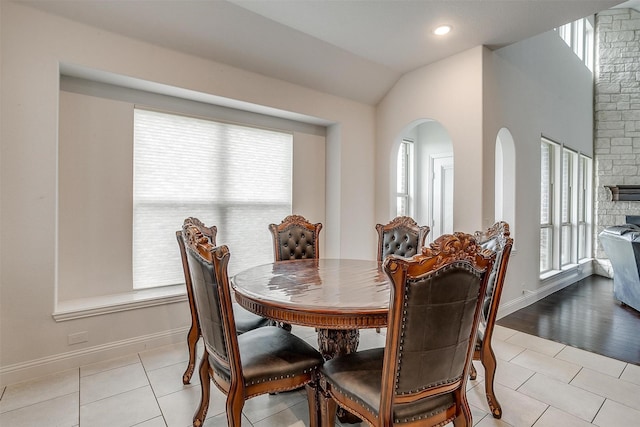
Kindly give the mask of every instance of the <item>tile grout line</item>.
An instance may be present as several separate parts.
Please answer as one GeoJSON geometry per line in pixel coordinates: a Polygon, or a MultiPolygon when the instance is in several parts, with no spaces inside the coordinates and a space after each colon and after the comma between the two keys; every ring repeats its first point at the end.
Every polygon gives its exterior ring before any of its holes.
{"type": "MultiPolygon", "coordinates": [[[[154,388],[149,378],[147,369],[144,364],[140,355],[140,353],[136,353],[138,360],[139,360],[145,374],[146,379],[153,394],[155,402],[158,408],[163,421],[166,427],[167,423],[166,419],[162,408],[160,404],[159,405],[158,397],[154,388]]],[[[150,419],[145,421],[145,422],[150,420],[150,419]]]]}

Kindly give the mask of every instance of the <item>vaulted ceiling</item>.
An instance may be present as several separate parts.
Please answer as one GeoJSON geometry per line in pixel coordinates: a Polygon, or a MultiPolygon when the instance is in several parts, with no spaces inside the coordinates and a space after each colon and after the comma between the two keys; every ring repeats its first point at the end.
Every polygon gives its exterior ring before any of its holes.
{"type": "MultiPolygon", "coordinates": [[[[117,0],[12,0],[20,3],[106,30],[311,88],[369,104],[376,104],[404,73],[479,45],[495,48],[504,46],[552,29],[563,24],[621,4],[622,0],[364,0],[117,0]],[[440,24],[452,25],[452,31],[447,36],[437,37],[431,31],[440,24]]],[[[640,0],[633,0],[622,5],[637,7],[640,0]]]]}

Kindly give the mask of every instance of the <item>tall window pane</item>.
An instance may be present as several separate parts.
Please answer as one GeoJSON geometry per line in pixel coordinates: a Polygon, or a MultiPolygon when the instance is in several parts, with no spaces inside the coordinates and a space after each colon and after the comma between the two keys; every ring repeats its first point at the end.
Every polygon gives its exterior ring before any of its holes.
{"type": "Polygon", "coordinates": [[[413,143],[411,140],[406,139],[401,142],[398,152],[397,163],[397,168],[396,209],[397,216],[411,215],[411,179],[410,181],[412,163],[413,143]]]}
{"type": "Polygon", "coordinates": [[[552,169],[551,165],[552,157],[552,148],[550,144],[543,142],[541,146],[541,211],[540,220],[542,225],[551,223],[551,208],[552,204],[551,202],[552,192],[551,188],[552,178],[552,169]]]}
{"type": "Polygon", "coordinates": [[[554,244],[553,235],[553,175],[554,171],[553,164],[553,145],[543,140],[541,146],[541,171],[540,222],[540,273],[553,269],[553,248],[554,244]]]}
{"type": "Polygon", "coordinates": [[[574,181],[574,166],[576,153],[564,148],[562,151],[561,184],[561,253],[560,264],[563,266],[572,263],[573,259],[572,255],[573,241],[573,228],[575,223],[574,216],[574,194],[575,190],[574,181]]]}
{"type": "Polygon", "coordinates": [[[271,222],[278,222],[291,212],[292,184],[292,134],[158,112],[136,109],[134,117],[133,277],[135,289],[175,284],[184,282],[175,234],[187,216],[199,217],[205,224],[218,226],[218,243],[229,245],[232,255],[229,268],[231,275],[239,269],[271,261],[272,257],[271,238],[266,226],[271,222]]]}
{"type": "Polygon", "coordinates": [[[579,159],[578,190],[578,205],[577,209],[578,223],[578,260],[589,258],[591,253],[591,242],[589,238],[591,227],[591,212],[590,208],[591,204],[592,161],[590,158],[581,155],[579,159]]]}

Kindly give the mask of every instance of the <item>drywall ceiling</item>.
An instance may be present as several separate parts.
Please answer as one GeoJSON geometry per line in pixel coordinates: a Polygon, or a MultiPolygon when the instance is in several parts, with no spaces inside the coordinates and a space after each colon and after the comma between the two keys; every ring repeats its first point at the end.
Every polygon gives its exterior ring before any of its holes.
{"type": "Polygon", "coordinates": [[[495,49],[552,29],[563,24],[620,4],[623,0],[442,0],[229,0],[13,0],[20,3],[96,27],[311,88],[369,104],[376,104],[404,73],[479,45],[495,49]],[[440,24],[449,24],[453,29],[446,37],[436,37],[431,31],[440,24]]]}

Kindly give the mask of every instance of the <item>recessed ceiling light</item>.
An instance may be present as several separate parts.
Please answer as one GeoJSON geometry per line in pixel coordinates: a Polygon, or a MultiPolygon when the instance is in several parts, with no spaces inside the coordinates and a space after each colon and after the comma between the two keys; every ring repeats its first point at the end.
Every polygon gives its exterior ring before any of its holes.
{"type": "Polygon", "coordinates": [[[451,30],[451,26],[447,25],[443,25],[438,27],[433,31],[434,34],[439,36],[448,34],[451,30]]]}

